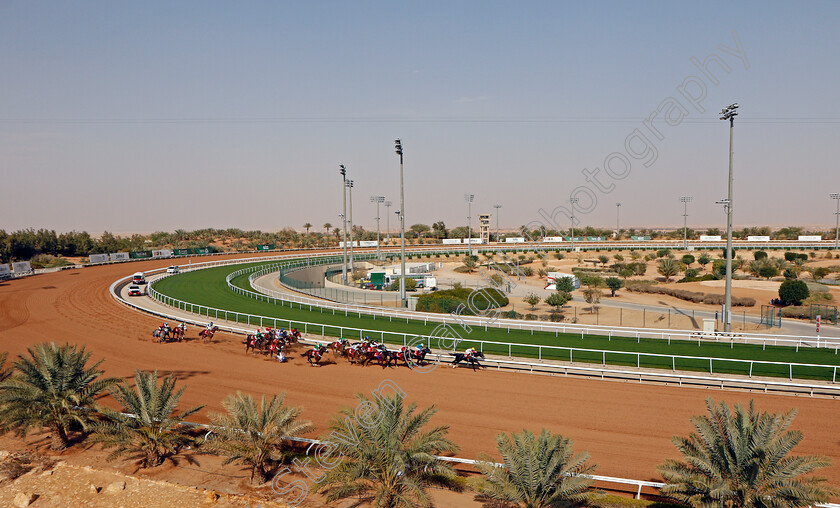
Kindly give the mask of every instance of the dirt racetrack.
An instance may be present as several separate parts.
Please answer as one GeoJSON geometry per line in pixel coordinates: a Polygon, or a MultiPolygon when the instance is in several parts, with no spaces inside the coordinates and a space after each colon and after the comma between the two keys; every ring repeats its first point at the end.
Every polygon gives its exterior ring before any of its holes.
{"type": "MultiPolygon", "coordinates": [[[[796,453],[829,455],[835,466],[823,471],[833,485],[840,488],[840,436],[837,432],[840,415],[840,401],[817,398],[757,394],[525,374],[440,367],[424,375],[406,368],[357,367],[341,362],[312,369],[299,358],[299,348],[289,364],[244,354],[240,337],[219,332],[213,345],[193,341],[165,344],[151,343],[151,332],[161,321],[119,305],[108,293],[109,284],[133,271],[164,267],[172,262],[163,260],[69,270],[0,282],[0,348],[14,357],[31,345],[50,340],[85,344],[95,359],[106,358],[103,366],[108,375],[131,378],[136,368],[176,374],[188,386],[181,406],[207,405],[192,421],[207,421],[206,410],[219,411],[223,397],[238,390],[258,394],[288,391],[287,403],[304,407],[303,416],[318,427],[313,436],[325,430],[327,419],[343,406],[355,406],[354,392],[370,393],[383,379],[392,379],[408,394],[408,400],[423,406],[434,404],[440,409],[432,422],[450,426],[451,437],[461,446],[458,457],[473,458],[481,452],[495,452],[494,437],[498,432],[547,429],[571,437],[577,451],[589,451],[598,466],[597,474],[643,480],[659,479],[654,468],[666,458],[676,456],[670,437],[691,431],[690,415],[704,413],[704,398],[744,403],[753,397],[760,409],[779,411],[800,409],[793,426],[806,434],[796,453]]],[[[193,326],[186,336],[195,338],[197,331],[193,326]]]]}

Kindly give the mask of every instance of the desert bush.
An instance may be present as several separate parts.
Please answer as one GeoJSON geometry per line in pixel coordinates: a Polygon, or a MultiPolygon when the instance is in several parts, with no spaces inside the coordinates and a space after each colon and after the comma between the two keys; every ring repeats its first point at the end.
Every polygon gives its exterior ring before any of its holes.
{"type": "Polygon", "coordinates": [[[699,272],[697,269],[689,268],[685,270],[685,277],[683,278],[694,278],[698,276],[699,272]]]}
{"type": "Polygon", "coordinates": [[[681,262],[686,265],[690,265],[695,262],[695,258],[692,254],[686,254],[681,257],[681,262]]]}
{"type": "Polygon", "coordinates": [[[670,249],[660,249],[656,251],[656,257],[661,258],[667,257],[671,252],[670,249]]]}
{"type": "Polygon", "coordinates": [[[787,304],[801,305],[802,301],[808,298],[810,294],[810,290],[805,282],[800,280],[785,280],[780,286],[778,292],[780,300],[781,300],[787,304]]]}
{"type": "Polygon", "coordinates": [[[768,256],[767,252],[763,251],[755,251],[753,254],[754,260],[758,261],[760,260],[764,260],[768,258],[768,256]]]}

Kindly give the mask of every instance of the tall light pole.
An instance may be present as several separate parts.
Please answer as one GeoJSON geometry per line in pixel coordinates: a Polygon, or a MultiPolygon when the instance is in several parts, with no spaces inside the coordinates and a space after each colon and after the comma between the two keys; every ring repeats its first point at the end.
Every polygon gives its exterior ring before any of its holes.
{"type": "Polygon", "coordinates": [[[500,239],[499,224],[499,209],[503,206],[500,204],[494,204],[493,206],[496,210],[496,219],[497,225],[496,230],[497,236],[496,240],[498,243],[500,239]]]}
{"type": "Polygon", "coordinates": [[[464,194],[464,199],[466,203],[467,201],[468,207],[468,233],[467,237],[468,251],[468,255],[472,256],[471,247],[471,204],[474,199],[474,194],[464,194]]]}
{"type": "Polygon", "coordinates": [[[684,215],[683,213],[684,221],[684,244],[683,246],[686,251],[688,247],[687,242],[687,204],[693,200],[693,196],[680,196],[680,200],[684,205],[684,215]]]}
{"type": "Polygon", "coordinates": [[[574,246],[574,226],[575,218],[574,211],[575,205],[580,199],[576,197],[570,198],[571,210],[571,250],[570,252],[574,251],[575,247],[574,246]]]}
{"type": "Polygon", "coordinates": [[[407,306],[405,282],[406,273],[405,258],[405,218],[404,195],[403,156],[403,151],[400,138],[395,140],[395,152],[399,155],[400,161],[400,208],[399,212],[400,220],[401,258],[400,294],[402,308],[407,306]]]}
{"type": "Polygon", "coordinates": [[[370,201],[376,203],[377,211],[376,219],[377,227],[377,259],[380,259],[380,245],[379,247],[380,239],[380,204],[385,201],[385,196],[371,196],[370,201]]]}
{"type": "Polygon", "coordinates": [[[720,120],[729,120],[730,126],[729,174],[728,181],[727,216],[726,268],[724,323],[724,332],[731,332],[731,297],[732,275],[732,224],[733,202],[733,160],[734,118],[737,114],[738,104],[734,103],[722,110],[720,120]]]}
{"type": "Polygon", "coordinates": [[[617,213],[616,211],[616,240],[619,240],[619,234],[620,230],[619,225],[619,212],[621,204],[622,203],[618,202],[616,204],[617,213]]]}
{"type": "Polygon", "coordinates": [[[353,244],[353,232],[352,209],[352,189],[354,186],[354,180],[347,180],[348,193],[349,195],[348,199],[349,203],[349,213],[348,218],[350,231],[349,234],[349,269],[352,278],[353,276],[354,267],[353,244]]]}
{"type": "Polygon", "coordinates": [[[347,182],[346,177],[346,169],[344,165],[340,165],[340,171],[343,181],[342,185],[343,201],[343,213],[340,215],[343,221],[343,253],[342,276],[342,283],[347,286],[347,222],[346,215],[347,211],[346,186],[347,182]]]}
{"type": "Polygon", "coordinates": [[[390,207],[392,206],[392,202],[390,201],[386,201],[385,200],[384,205],[386,208],[386,241],[390,241],[390,228],[389,224],[390,216],[390,207]]]}
{"type": "Polygon", "coordinates": [[[835,245],[835,249],[840,249],[840,193],[831,193],[830,198],[837,201],[837,211],[835,212],[836,220],[835,245]]]}

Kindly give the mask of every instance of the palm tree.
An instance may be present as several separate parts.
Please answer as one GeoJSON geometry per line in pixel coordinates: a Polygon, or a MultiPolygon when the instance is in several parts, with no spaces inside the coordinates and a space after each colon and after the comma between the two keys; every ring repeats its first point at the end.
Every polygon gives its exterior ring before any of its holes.
{"type": "Polygon", "coordinates": [[[796,410],[781,414],[756,411],[752,400],[747,409],[736,404],[733,412],[723,401],[719,406],[709,397],[706,401],[709,416],[696,416],[691,419],[696,431],[687,437],[674,437],[672,441],[683,456],[683,461],[670,459],[657,468],[667,483],[660,492],[693,507],[724,506],[731,508],[781,508],[805,506],[828,501],[829,495],[837,495],[833,489],[823,486],[825,479],[812,476],[802,477],[820,468],[830,466],[828,458],[814,455],[793,457],[788,455],[802,439],[802,432],[788,430],[796,414],[796,410]]]}
{"type": "Polygon", "coordinates": [[[0,352],[0,382],[4,381],[11,376],[12,370],[5,367],[5,363],[7,358],[7,352],[0,352]]]}
{"type": "Polygon", "coordinates": [[[112,460],[125,454],[129,454],[139,457],[141,467],[154,467],[162,464],[166,457],[176,453],[181,446],[191,441],[179,426],[180,421],[201,409],[203,406],[191,408],[181,413],[174,412],[179,400],[186,387],[174,392],[175,379],[172,375],[165,377],[158,386],[158,371],[142,373],[138,368],[135,375],[135,384],[133,388],[121,383],[110,390],[111,395],[122,405],[122,413],[105,407],[97,408],[108,420],[97,424],[93,428],[93,441],[102,443],[105,449],[116,448],[106,459],[112,460]]]}
{"type": "Polygon", "coordinates": [[[303,225],[304,229],[305,228],[307,236],[309,233],[309,231],[312,226],[312,224],[308,222],[303,225]]]}
{"type": "Polygon", "coordinates": [[[670,282],[670,278],[680,273],[682,267],[681,266],[680,262],[670,258],[664,258],[659,261],[657,269],[661,275],[665,276],[665,283],[670,282]]]}
{"type": "Polygon", "coordinates": [[[259,407],[251,396],[237,392],[237,395],[229,395],[222,404],[228,413],[211,415],[213,425],[219,427],[218,437],[211,446],[228,457],[222,465],[238,462],[251,467],[251,482],[257,474],[260,484],[266,481],[268,467],[274,453],[282,450],[284,441],[290,437],[298,436],[311,428],[311,422],[298,420],[302,408],[283,406],[285,395],[273,396],[269,402],[263,394],[259,407]]]}
{"type": "Polygon", "coordinates": [[[48,343],[28,348],[29,357],[20,356],[13,364],[15,370],[0,386],[0,403],[4,428],[15,430],[24,437],[32,427],[46,428],[51,434],[51,448],[58,451],[69,446],[68,430],[75,425],[86,430],[92,421],[92,413],[84,409],[91,407],[99,394],[117,382],[116,378],[97,379],[104,371],[97,368],[105,360],[100,360],[89,367],[85,367],[91,355],[83,346],[80,350],[75,345],[48,343]]]}
{"type": "Polygon", "coordinates": [[[571,440],[560,435],[553,435],[544,428],[539,436],[525,430],[518,434],[500,434],[496,436],[497,447],[505,465],[495,464],[486,457],[480,458],[475,465],[484,476],[476,482],[477,489],[488,497],[508,503],[523,503],[526,508],[579,506],[588,499],[587,490],[594,481],[588,476],[597,466],[585,463],[589,460],[589,453],[573,454],[571,440]]]}
{"type": "Polygon", "coordinates": [[[322,226],[325,230],[325,236],[329,236],[329,232],[332,227],[331,223],[326,223],[322,226]]]}
{"type": "Polygon", "coordinates": [[[330,421],[332,443],[342,459],[337,466],[327,470],[325,474],[317,483],[317,490],[326,492],[328,502],[359,495],[360,500],[382,507],[431,506],[426,489],[431,484],[461,490],[454,471],[448,464],[436,458],[436,454],[457,451],[458,447],[447,438],[448,426],[437,426],[426,430],[422,429],[437,411],[433,406],[417,412],[416,404],[404,405],[401,395],[383,396],[370,400],[361,394],[356,394],[360,404],[369,407],[371,418],[359,423],[352,409],[346,408],[330,421]],[[336,440],[336,436],[352,436],[356,439],[336,440]]]}

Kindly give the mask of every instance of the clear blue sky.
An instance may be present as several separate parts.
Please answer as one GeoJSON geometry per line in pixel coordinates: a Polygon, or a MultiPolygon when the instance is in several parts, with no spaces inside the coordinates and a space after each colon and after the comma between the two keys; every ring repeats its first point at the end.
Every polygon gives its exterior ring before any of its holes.
{"type": "Polygon", "coordinates": [[[827,193],[840,191],[839,2],[319,2],[54,2],[0,1],[0,228],[11,230],[25,227],[124,232],[225,227],[274,230],[286,226],[337,224],[342,202],[338,164],[346,164],[354,181],[354,222],[373,228],[373,193],[399,202],[399,168],[392,141],[399,136],[404,142],[407,225],[442,220],[451,228],[466,223],[465,192],[475,193],[474,215],[500,203],[502,228],[543,220],[576,193],[584,210],[582,224],[614,226],[617,202],[621,202],[621,226],[682,225],[680,195],[692,195],[689,222],[720,227],[725,218],[716,200],[726,196],[729,129],[716,112],[733,101],[742,104],[735,128],[735,225],[833,224],[834,205],[827,193]],[[659,116],[652,124],[662,139],[643,123],[668,97],[676,100],[685,114],[671,102],[672,127],[659,116]],[[716,54],[730,71],[711,62],[708,78],[690,60],[716,54]],[[702,85],[688,83],[685,93],[706,96],[692,105],[677,88],[693,75],[702,85]],[[613,175],[604,173],[604,160],[612,153],[613,175]],[[595,170],[598,184],[586,181],[583,170],[595,170]],[[656,148],[656,160],[643,153],[645,143],[656,148]],[[621,160],[630,161],[630,170],[621,175],[621,160]]]}

